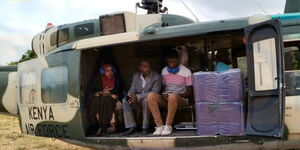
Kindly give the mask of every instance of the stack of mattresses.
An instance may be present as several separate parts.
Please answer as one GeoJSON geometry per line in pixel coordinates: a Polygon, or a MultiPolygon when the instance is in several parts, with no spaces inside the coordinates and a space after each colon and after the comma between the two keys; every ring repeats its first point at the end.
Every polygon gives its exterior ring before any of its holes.
{"type": "Polygon", "coordinates": [[[231,69],[224,72],[219,73],[213,72],[198,72],[193,74],[193,82],[195,98],[196,106],[195,104],[196,109],[197,129],[198,134],[202,136],[210,136],[218,134],[225,135],[244,135],[244,115],[242,99],[242,80],[241,71],[238,69],[231,69]]]}

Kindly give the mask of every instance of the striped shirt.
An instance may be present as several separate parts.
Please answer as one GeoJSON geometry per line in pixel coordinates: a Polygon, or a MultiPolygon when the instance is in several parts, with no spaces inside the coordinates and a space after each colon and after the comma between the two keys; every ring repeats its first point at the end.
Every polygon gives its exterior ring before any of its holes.
{"type": "Polygon", "coordinates": [[[184,66],[182,65],[180,65],[179,68],[179,72],[175,74],[170,73],[167,71],[167,67],[165,67],[162,71],[163,83],[165,86],[164,94],[165,93],[167,94],[172,93],[176,93],[181,94],[185,92],[186,92],[187,88],[185,87],[190,86],[192,86],[192,74],[190,70],[184,66]]]}

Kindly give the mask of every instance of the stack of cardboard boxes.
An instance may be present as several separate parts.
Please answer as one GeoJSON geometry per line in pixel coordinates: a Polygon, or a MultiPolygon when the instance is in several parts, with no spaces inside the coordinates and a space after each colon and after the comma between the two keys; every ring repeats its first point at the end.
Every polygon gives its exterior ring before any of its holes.
{"type": "Polygon", "coordinates": [[[195,101],[197,126],[197,131],[199,135],[204,136],[211,136],[219,134],[222,135],[234,136],[235,135],[244,135],[244,111],[242,99],[243,99],[243,90],[242,77],[240,69],[231,69],[224,72],[219,73],[213,72],[198,72],[193,74],[193,81],[195,101]]]}

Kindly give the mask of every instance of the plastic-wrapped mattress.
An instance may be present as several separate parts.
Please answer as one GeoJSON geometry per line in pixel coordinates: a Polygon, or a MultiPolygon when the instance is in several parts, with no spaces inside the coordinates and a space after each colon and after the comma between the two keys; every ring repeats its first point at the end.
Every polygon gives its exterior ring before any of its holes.
{"type": "Polygon", "coordinates": [[[195,102],[218,102],[241,101],[242,99],[242,77],[240,69],[230,69],[230,70],[219,73],[213,72],[198,72],[193,74],[193,86],[194,90],[195,102]]]}
{"type": "Polygon", "coordinates": [[[229,136],[234,136],[243,135],[244,133],[244,114],[243,103],[241,102],[200,102],[196,103],[196,113],[197,127],[197,131],[198,135],[203,136],[212,136],[217,134],[229,136]]]}

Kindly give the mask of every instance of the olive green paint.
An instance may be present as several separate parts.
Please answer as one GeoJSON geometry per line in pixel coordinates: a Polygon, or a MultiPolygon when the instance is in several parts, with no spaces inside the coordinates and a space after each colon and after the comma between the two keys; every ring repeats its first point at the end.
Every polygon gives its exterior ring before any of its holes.
{"type": "Polygon", "coordinates": [[[8,83],[8,76],[9,72],[0,72],[0,112],[7,112],[2,103],[2,99],[7,87],[8,83]]]}
{"type": "Polygon", "coordinates": [[[7,112],[3,105],[2,101],[3,97],[4,94],[7,88],[8,84],[8,76],[10,72],[18,71],[17,70],[17,66],[3,66],[5,67],[0,67],[0,112],[7,112]]]}

